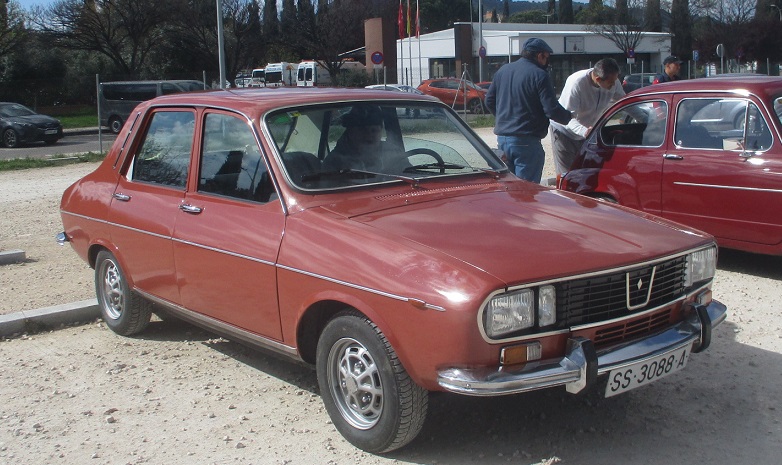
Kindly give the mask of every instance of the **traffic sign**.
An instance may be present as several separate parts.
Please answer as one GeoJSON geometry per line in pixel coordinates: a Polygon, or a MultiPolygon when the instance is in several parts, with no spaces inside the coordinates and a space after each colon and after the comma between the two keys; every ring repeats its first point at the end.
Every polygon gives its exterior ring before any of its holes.
{"type": "Polygon", "coordinates": [[[379,65],[383,63],[384,59],[383,53],[379,51],[376,51],[371,54],[371,60],[373,64],[379,65]]]}
{"type": "Polygon", "coordinates": [[[485,46],[481,46],[479,49],[478,53],[480,58],[485,58],[487,53],[486,48],[485,46]]]}
{"type": "Polygon", "coordinates": [[[693,60],[694,61],[696,62],[699,61],[699,51],[697,50],[693,50],[692,54],[693,60]]]}

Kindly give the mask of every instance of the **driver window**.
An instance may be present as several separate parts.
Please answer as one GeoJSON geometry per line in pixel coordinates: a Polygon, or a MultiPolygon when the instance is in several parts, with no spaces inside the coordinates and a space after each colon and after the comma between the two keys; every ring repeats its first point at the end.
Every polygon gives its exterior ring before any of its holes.
{"type": "Polygon", "coordinates": [[[664,143],[668,116],[668,104],[664,101],[648,101],[629,105],[623,107],[613,114],[603,126],[600,131],[600,136],[604,144],[611,146],[638,146],[655,147],[660,146],[664,143]]]}
{"type": "Polygon", "coordinates": [[[241,199],[267,202],[273,190],[267,168],[248,122],[241,118],[232,115],[209,113],[205,118],[202,155],[200,165],[199,192],[221,195],[241,199]]]}

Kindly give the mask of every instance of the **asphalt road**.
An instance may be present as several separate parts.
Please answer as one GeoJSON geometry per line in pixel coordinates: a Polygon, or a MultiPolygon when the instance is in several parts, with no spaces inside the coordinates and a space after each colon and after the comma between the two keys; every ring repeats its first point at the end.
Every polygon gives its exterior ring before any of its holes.
{"type": "Polygon", "coordinates": [[[97,128],[84,130],[67,131],[64,137],[56,143],[52,145],[46,145],[42,143],[36,143],[23,147],[11,149],[4,147],[0,149],[0,160],[6,160],[18,158],[45,158],[60,155],[70,155],[82,153],[108,151],[116,136],[109,132],[103,132],[100,136],[100,141],[97,128]]]}

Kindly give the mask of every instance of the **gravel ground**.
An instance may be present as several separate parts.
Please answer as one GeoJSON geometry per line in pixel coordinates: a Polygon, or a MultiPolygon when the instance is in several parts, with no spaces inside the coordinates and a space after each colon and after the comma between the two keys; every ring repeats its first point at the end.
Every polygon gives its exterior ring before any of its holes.
{"type": "MultiPolygon", "coordinates": [[[[777,465],[782,444],[782,386],[781,259],[722,250],[713,295],[729,307],[728,321],[716,329],[712,346],[706,353],[692,355],[685,370],[650,385],[607,400],[595,394],[572,396],[559,389],[491,399],[478,399],[446,394],[432,394],[428,419],[420,436],[406,448],[386,456],[369,455],[352,447],[333,429],[320,399],[314,371],[216,337],[178,321],[154,321],[147,332],[135,338],[116,337],[101,322],[0,341],[0,463],[183,464],[233,463],[274,464],[370,464],[403,463],[440,464],[685,464],[692,463],[777,465]]],[[[24,249],[28,258],[23,264],[0,266],[0,314],[93,298],[92,272],[69,248],[56,245],[54,235],[62,229],[57,209],[63,188],[96,166],[81,164],[27,171],[0,172],[0,250],[24,249]]]]}

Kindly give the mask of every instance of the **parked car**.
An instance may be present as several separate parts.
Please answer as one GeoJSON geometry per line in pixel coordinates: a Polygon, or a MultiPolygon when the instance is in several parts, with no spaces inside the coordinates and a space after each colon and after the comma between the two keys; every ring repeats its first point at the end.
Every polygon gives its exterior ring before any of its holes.
{"type": "Polygon", "coordinates": [[[47,144],[53,144],[63,137],[63,131],[60,121],[52,117],[40,114],[21,104],[8,102],[0,102],[0,132],[3,146],[13,148],[35,142],[43,142],[47,144]]]}
{"type": "Polygon", "coordinates": [[[442,78],[440,79],[431,79],[425,80],[418,86],[418,90],[428,95],[432,95],[453,108],[465,109],[471,113],[476,114],[485,113],[485,102],[486,90],[478,87],[470,81],[450,78],[442,78]]]}
{"type": "Polygon", "coordinates": [[[423,95],[423,93],[414,87],[409,85],[397,84],[376,84],[366,86],[367,89],[384,90],[394,91],[399,92],[405,92],[423,95]]]}
{"type": "Polygon", "coordinates": [[[476,83],[476,86],[482,89],[487,90],[488,90],[490,86],[492,81],[484,81],[476,83]]]}
{"type": "Polygon", "coordinates": [[[780,116],[782,112],[782,77],[739,76],[680,81],[652,86],[622,99],[605,113],[589,135],[570,171],[562,179],[560,189],[602,198],[686,224],[714,235],[721,246],[758,253],[782,255],[782,218],[778,210],[782,196],[782,150],[780,116]]]}
{"type": "Polygon", "coordinates": [[[637,89],[648,86],[652,84],[656,75],[655,73],[633,73],[625,76],[622,81],[622,87],[626,94],[637,89]]]}
{"type": "Polygon", "coordinates": [[[120,335],[141,333],[154,311],[163,311],[249,345],[265,348],[315,366],[322,399],[335,427],[354,445],[370,452],[385,452],[404,446],[420,432],[427,412],[429,390],[476,396],[498,396],[563,385],[571,393],[600,388],[607,397],[644,385],[684,368],[690,354],[708,347],[712,328],[724,320],[727,310],[710,293],[718,254],[714,240],[706,234],[622,208],[519,180],[451,108],[427,96],[378,90],[327,88],[276,88],[168,95],[140,104],[99,168],[65,190],[60,204],[64,229],[57,240],[68,243],[95,271],[96,294],[106,326],[120,335]],[[409,108],[430,114],[425,124],[397,116],[409,108]],[[375,135],[366,151],[355,140],[375,135]]]}

